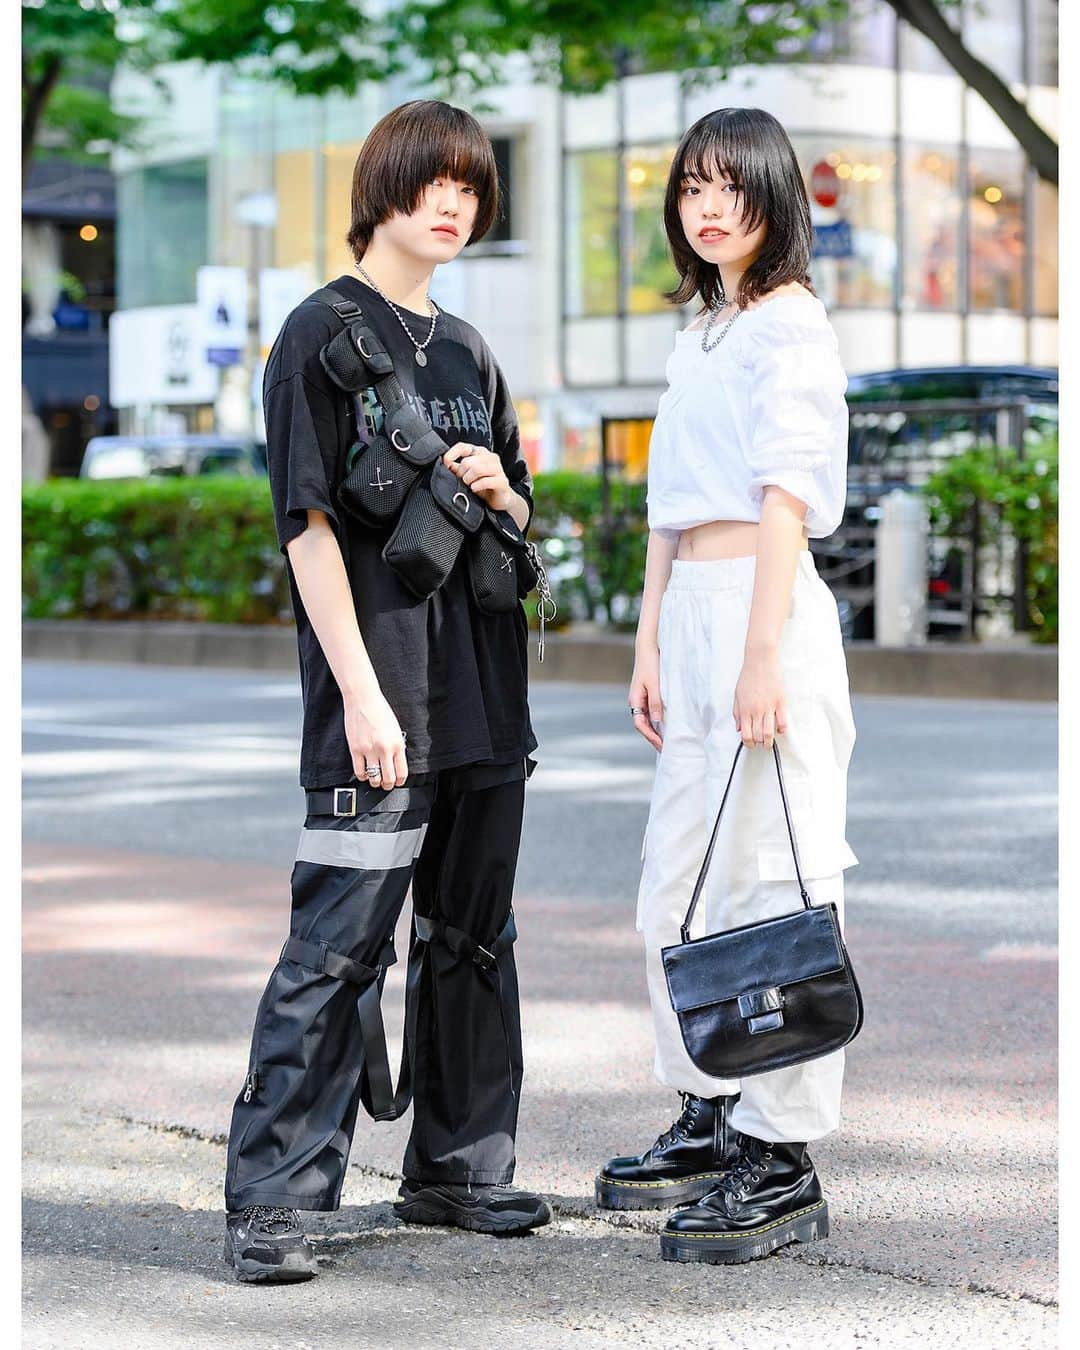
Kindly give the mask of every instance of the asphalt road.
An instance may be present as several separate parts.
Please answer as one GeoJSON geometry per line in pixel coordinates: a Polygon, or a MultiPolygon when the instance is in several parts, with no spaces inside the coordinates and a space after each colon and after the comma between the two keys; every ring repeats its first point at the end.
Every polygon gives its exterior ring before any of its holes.
{"type": "MultiPolygon", "coordinates": [[[[608,1154],[646,1146],[678,1104],[653,1081],[640,949],[632,918],[653,753],[628,730],[621,688],[537,684],[533,699],[541,765],[531,780],[517,897],[526,1043],[518,1180],[553,1195],[557,1222],[533,1238],[511,1242],[401,1227],[390,1212],[405,1127],[359,1125],[342,1210],[314,1221],[324,1273],[311,1286],[261,1291],[233,1284],[220,1262],[222,1146],[258,995],[288,926],[288,874],[304,809],[297,783],[298,688],[295,679],[205,671],[28,663],[24,672],[25,1344],[29,1346],[477,1346],[759,1346],[968,1344],[1042,1347],[1056,1343],[1056,709],[1044,704],[857,699],[858,740],[849,781],[849,839],[862,864],[848,871],[848,938],[867,1004],[867,1027],[849,1051],[843,1128],[813,1150],[834,1217],[830,1240],[742,1268],[678,1267],[657,1260],[657,1215],[602,1216],[591,1203],[591,1175],[608,1154]]],[[[388,980],[388,1024],[397,1025],[401,967],[388,980]]]]}

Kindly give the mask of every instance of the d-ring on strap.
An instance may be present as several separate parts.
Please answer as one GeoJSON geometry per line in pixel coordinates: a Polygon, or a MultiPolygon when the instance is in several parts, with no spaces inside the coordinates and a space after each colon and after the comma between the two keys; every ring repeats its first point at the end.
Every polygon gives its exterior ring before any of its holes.
{"type": "Polygon", "coordinates": [[[384,945],[378,966],[367,966],[330,949],[326,943],[313,943],[291,936],[282,947],[281,957],[337,979],[362,986],[357,1001],[357,1009],[364,1052],[364,1071],[367,1076],[373,1118],[377,1121],[398,1119],[407,1108],[412,1096],[412,1050],[415,1026],[415,993],[410,987],[406,997],[406,1021],[397,1089],[393,1089],[384,1025],[381,1010],[379,981],[386,968],[395,962],[396,956],[392,944],[384,945]]]}

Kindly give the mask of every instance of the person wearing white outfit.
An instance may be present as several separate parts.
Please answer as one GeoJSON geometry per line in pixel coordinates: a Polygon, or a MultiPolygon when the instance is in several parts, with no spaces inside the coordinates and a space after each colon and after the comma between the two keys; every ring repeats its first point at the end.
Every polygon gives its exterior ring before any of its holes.
{"type": "Polygon", "coordinates": [[[847,769],[855,737],[836,601],[816,570],[807,540],[831,535],[842,519],[846,491],[847,383],[833,329],[808,277],[812,233],[805,187],[788,137],[774,117],[758,109],[720,109],[703,117],[685,134],[674,158],[665,203],[665,223],[680,281],[668,299],[702,304],[694,323],[677,335],[650,442],[648,478],[649,541],[629,700],[633,726],[659,752],[642,855],[636,926],[644,937],[658,1081],[682,1093],[683,1111],[643,1154],[609,1159],[596,1179],[597,1203],[609,1209],[679,1205],[665,1225],[665,1258],[729,1263],[753,1259],[807,1232],[797,1218],[822,1213],[816,1234],[827,1234],[827,1210],[806,1146],[839,1124],[843,1050],[800,1065],[733,1081],[710,1078],[688,1056],[669,1000],[660,953],[676,942],[740,739],[745,747],[731,785],[693,938],[791,912],[801,905],[771,748],[777,740],[805,882],[813,903],[834,902],[843,921],[844,870],[858,861],[845,838],[847,769]]]}

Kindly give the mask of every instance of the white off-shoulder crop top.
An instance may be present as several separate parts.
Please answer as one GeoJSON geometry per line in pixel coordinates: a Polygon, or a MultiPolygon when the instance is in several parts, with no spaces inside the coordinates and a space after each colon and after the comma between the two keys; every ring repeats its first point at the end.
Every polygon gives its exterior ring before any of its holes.
{"type": "Polygon", "coordinates": [[[804,524],[811,538],[828,537],[841,522],[846,494],[848,417],[845,395],[848,380],[839,359],[837,339],[820,299],[807,293],[780,295],[740,314],[720,343],[709,353],[702,351],[700,330],[679,332],[665,369],[669,387],[661,397],[651,435],[648,464],[647,509],[649,528],[667,534],[716,520],[758,521],[765,487],[774,483],[808,505],[804,524]]]}

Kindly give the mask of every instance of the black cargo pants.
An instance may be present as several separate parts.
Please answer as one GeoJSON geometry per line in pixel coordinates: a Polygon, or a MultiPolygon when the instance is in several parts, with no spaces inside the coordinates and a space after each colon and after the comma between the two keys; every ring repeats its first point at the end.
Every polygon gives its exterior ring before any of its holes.
{"type": "MultiPolygon", "coordinates": [[[[395,1119],[407,1106],[411,1080],[414,1116],[403,1165],[404,1177],[423,1181],[505,1183],[512,1179],[522,1060],[512,895],[519,846],[526,780],[534,762],[526,759],[506,766],[476,765],[416,776],[389,792],[356,783],[356,815],[308,814],[293,869],[291,931],[257,1008],[247,1076],[233,1108],[224,1192],[227,1210],[262,1204],[323,1211],[337,1209],[360,1102],[377,1119],[395,1119]],[[411,881],[414,916],[407,971],[405,1056],[397,1094],[390,1081],[379,1001],[385,970],[395,959],[392,936],[411,881]]],[[[352,798],[339,790],[334,805],[348,808],[352,798]]]]}

